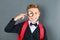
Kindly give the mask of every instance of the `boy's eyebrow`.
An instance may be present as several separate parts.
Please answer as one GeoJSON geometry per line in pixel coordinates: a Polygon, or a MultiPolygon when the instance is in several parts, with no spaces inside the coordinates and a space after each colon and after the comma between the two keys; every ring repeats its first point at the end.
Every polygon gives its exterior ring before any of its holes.
{"type": "Polygon", "coordinates": [[[28,12],[31,11],[30,9],[28,12]]]}

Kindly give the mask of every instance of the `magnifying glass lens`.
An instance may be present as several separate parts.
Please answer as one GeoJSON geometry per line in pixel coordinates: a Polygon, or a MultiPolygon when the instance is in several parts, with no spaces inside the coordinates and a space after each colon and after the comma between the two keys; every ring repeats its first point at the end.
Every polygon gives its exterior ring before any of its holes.
{"type": "Polygon", "coordinates": [[[28,12],[28,16],[32,17],[33,16],[33,12],[28,12]]]}

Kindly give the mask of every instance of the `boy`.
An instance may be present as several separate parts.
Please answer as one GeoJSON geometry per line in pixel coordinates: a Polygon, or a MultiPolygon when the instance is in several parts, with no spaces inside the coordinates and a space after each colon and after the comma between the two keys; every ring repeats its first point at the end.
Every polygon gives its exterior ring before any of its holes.
{"type": "Polygon", "coordinates": [[[27,14],[22,13],[14,18],[13,17],[11,21],[10,19],[10,21],[6,27],[5,30],[7,32],[14,33],[18,33],[18,40],[47,40],[46,31],[43,25],[42,26],[42,22],[41,24],[38,19],[39,19],[40,15],[40,10],[38,5],[36,4],[30,4],[27,8],[27,14]],[[16,21],[20,19],[21,17],[23,20],[26,15],[28,18],[29,19],[25,21],[17,24],[15,26],[16,21]]]}

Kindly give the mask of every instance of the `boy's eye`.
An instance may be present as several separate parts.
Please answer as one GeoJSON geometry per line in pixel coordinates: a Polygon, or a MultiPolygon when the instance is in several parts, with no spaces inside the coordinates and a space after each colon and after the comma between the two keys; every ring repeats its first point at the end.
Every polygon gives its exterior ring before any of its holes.
{"type": "Polygon", "coordinates": [[[36,11],[35,14],[37,14],[36,11]]]}
{"type": "Polygon", "coordinates": [[[28,12],[28,16],[32,17],[33,16],[33,12],[28,12]]]}

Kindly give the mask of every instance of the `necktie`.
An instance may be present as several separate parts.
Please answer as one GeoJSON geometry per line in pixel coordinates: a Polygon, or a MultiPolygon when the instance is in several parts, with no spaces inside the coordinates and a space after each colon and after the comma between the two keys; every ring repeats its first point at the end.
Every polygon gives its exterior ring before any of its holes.
{"type": "Polygon", "coordinates": [[[32,25],[37,26],[37,23],[34,24],[30,23],[31,27],[32,25]]]}

